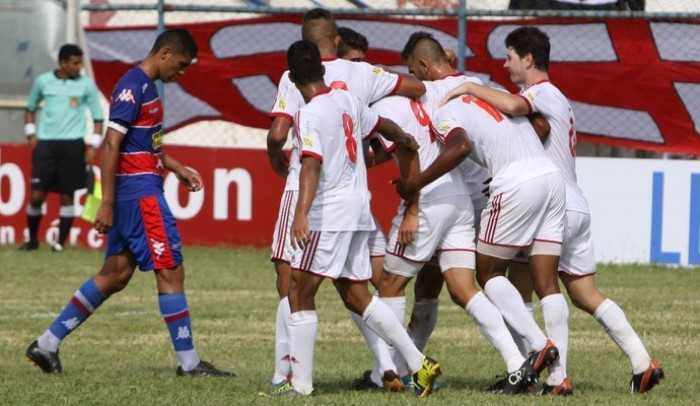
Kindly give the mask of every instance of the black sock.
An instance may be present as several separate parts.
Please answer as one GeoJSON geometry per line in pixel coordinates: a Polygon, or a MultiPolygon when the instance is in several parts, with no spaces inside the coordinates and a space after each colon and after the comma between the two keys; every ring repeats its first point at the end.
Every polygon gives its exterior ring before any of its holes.
{"type": "Polygon", "coordinates": [[[38,243],[38,232],[39,226],[43,215],[27,215],[27,222],[29,230],[30,242],[34,243],[38,243]]]}
{"type": "Polygon", "coordinates": [[[74,217],[59,217],[59,235],[58,242],[61,246],[65,246],[65,243],[68,237],[73,223],[74,217]]]}

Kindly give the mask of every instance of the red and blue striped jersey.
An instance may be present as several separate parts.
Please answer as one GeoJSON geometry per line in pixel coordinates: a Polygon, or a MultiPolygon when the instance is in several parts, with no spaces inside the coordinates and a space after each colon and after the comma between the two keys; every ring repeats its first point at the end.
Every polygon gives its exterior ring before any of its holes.
{"type": "Polygon", "coordinates": [[[162,193],[164,169],[161,158],[163,110],[156,86],[140,67],[134,66],[119,81],[115,87],[111,97],[109,126],[125,135],[120,147],[120,153],[115,182],[115,200],[129,200],[162,193]]]}

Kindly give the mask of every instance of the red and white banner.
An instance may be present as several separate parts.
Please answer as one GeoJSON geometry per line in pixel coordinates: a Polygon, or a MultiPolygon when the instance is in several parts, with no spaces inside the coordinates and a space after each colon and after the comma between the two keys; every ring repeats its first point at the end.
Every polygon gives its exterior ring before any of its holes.
{"type": "MultiPolygon", "coordinates": [[[[467,70],[515,91],[503,67],[504,39],[511,30],[522,24],[536,25],[548,33],[552,43],[550,75],[552,79],[570,99],[575,110],[578,130],[585,141],[658,151],[700,154],[700,55],[695,44],[700,35],[700,25],[696,22],[659,22],[638,19],[583,20],[559,19],[497,20],[468,22],[467,70]]],[[[217,119],[231,122],[247,127],[266,128],[269,122],[265,114],[273,102],[277,81],[286,67],[285,54],[287,47],[300,37],[300,15],[279,16],[185,25],[195,35],[200,51],[198,61],[178,83],[166,86],[165,126],[172,130],[200,120],[217,119]]],[[[374,63],[394,66],[400,64],[400,51],[411,33],[418,30],[430,31],[443,45],[456,49],[456,24],[454,19],[435,19],[350,18],[337,20],[339,25],[351,27],[366,35],[371,45],[369,60],[374,63]]],[[[87,40],[99,87],[107,96],[122,73],[146,55],[156,35],[153,27],[103,28],[87,30],[87,40]]]]}
{"type": "MultiPolygon", "coordinates": [[[[172,173],[166,176],[164,187],[165,196],[171,210],[178,221],[178,228],[185,243],[265,246],[270,244],[275,220],[284,185],[283,179],[276,175],[269,166],[266,152],[261,150],[199,148],[193,147],[169,146],[163,150],[203,175],[204,189],[198,192],[187,192],[172,173]]],[[[29,180],[31,156],[29,147],[25,145],[0,145],[0,245],[19,244],[25,240],[26,230],[26,205],[29,195],[29,180]]],[[[398,173],[394,164],[390,163],[370,171],[370,186],[373,191],[373,203],[374,211],[386,227],[398,204],[398,199],[390,182],[398,173]]],[[[39,233],[40,241],[56,241],[58,233],[58,196],[51,193],[39,233]]],[[[71,243],[97,248],[103,247],[104,239],[83,220],[76,219],[71,235],[71,243]]],[[[79,191],[75,197],[76,208],[80,214],[86,191],[79,191]]]]}

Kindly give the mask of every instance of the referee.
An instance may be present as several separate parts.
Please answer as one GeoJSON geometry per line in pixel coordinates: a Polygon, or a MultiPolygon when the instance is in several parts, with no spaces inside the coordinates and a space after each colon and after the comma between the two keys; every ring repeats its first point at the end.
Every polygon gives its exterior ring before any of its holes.
{"type": "Polygon", "coordinates": [[[86,161],[91,163],[101,142],[103,114],[99,101],[98,90],[92,80],[80,74],[83,64],[83,52],[77,45],[67,44],[60,48],[58,60],[58,69],[42,74],[35,80],[28,99],[25,117],[25,134],[32,149],[31,197],[27,210],[27,220],[29,232],[29,240],[18,249],[29,251],[38,249],[38,231],[42,215],[42,206],[46,199],[49,191],[60,193],[59,227],[59,240],[51,249],[58,252],[62,250],[70,231],[75,213],[73,195],[76,190],[86,187],[86,161]],[[84,138],[86,131],[85,110],[89,108],[94,124],[94,134],[84,138]],[[43,104],[39,116],[38,129],[35,121],[36,111],[42,100],[43,104]]]}

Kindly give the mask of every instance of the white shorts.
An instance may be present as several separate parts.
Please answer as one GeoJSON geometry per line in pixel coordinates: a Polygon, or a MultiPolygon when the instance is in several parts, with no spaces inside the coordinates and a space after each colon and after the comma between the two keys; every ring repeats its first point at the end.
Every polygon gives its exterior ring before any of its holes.
{"type": "Polygon", "coordinates": [[[369,253],[370,257],[384,257],[386,249],[386,237],[375,217],[374,220],[377,229],[370,232],[368,244],[369,244],[369,253]]]}
{"type": "Polygon", "coordinates": [[[527,180],[504,191],[493,190],[487,206],[482,213],[477,251],[483,254],[509,260],[513,258],[520,249],[528,248],[528,255],[560,255],[563,236],[565,209],[565,189],[564,182],[559,172],[554,172],[527,180]]]}
{"type": "Polygon", "coordinates": [[[596,267],[592,237],[590,229],[590,215],[582,212],[566,210],[565,233],[565,237],[562,247],[562,251],[559,263],[559,271],[576,276],[582,276],[592,274],[596,272],[596,267]]]}
{"type": "Polygon", "coordinates": [[[277,219],[274,230],[271,248],[271,261],[280,261],[290,263],[292,254],[294,250],[291,243],[291,229],[294,217],[294,212],[296,207],[298,195],[298,191],[294,190],[285,190],[281,198],[280,205],[277,219]]]}
{"type": "Polygon", "coordinates": [[[368,246],[369,231],[312,231],[310,241],[304,249],[295,250],[292,256],[291,265],[293,269],[309,272],[319,276],[335,279],[344,278],[357,281],[365,281],[371,279],[372,274],[368,246]]]}
{"type": "Polygon", "coordinates": [[[397,213],[392,222],[392,226],[387,245],[387,256],[385,260],[385,268],[388,272],[407,277],[415,277],[424,264],[429,261],[433,255],[437,255],[440,266],[443,272],[452,268],[475,269],[475,238],[472,203],[468,196],[449,196],[442,199],[419,204],[419,218],[418,229],[414,242],[408,245],[398,244],[398,234],[400,225],[403,218],[403,212],[397,213]]]}

